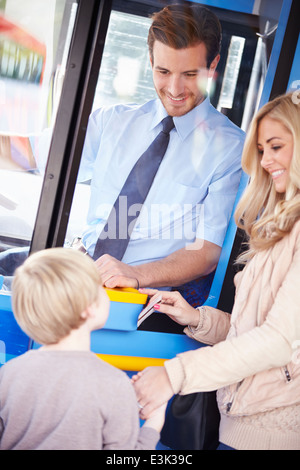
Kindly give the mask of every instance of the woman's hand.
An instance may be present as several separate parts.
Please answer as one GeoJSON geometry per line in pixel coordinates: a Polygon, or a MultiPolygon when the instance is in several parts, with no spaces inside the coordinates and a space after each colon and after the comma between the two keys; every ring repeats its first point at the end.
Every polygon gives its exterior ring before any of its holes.
{"type": "Polygon", "coordinates": [[[157,294],[157,298],[162,297],[161,302],[154,305],[155,310],[168,315],[171,319],[179,324],[184,326],[189,325],[193,327],[197,327],[199,322],[199,311],[195,309],[183,298],[179,292],[173,291],[160,291],[152,289],[140,289],[140,292],[144,293],[152,297],[154,301],[157,294]]]}

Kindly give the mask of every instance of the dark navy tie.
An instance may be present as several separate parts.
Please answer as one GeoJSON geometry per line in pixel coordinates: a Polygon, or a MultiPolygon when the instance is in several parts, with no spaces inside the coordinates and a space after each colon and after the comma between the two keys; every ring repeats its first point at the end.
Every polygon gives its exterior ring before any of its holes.
{"type": "Polygon", "coordinates": [[[150,189],[160,164],[168,146],[170,136],[168,135],[174,126],[173,117],[168,116],[162,120],[163,129],[147,149],[138,160],[128,176],[105,225],[97,241],[93,257],[94,261],[102,255],[107,253],[120,260],[122,259],[127,247],[137,214],[141,209],[143,204],[150,189]]]}

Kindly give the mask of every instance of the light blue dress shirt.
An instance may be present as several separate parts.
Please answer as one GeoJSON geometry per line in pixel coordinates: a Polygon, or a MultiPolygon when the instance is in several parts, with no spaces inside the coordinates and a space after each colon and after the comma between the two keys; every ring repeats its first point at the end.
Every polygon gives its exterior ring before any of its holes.
{"type": "MultiPolygon", "coordinates": [[[[174,118],[175,128],[171,131],[169,145],[141,212],[134,207],[130,209],[137,218],[130,241],[122,261],[128,264],[139,264],[160,259],[183,247],[188,247],[196,238],[209,241],[217,245],[222,246],[239,183],[241,172],[241,157],[245,134],[225,116],[215,109],[207,97],[201,104],[184,116],[174,118]]],[[[103,228],[115,201],[127,177],[135,163],[161,130],[161,121],[166,115],[166,111],[158,98],[143,105],[119,105],[98,109],[90,116],[79,174],[79,181],[91,180],[91,195],[86,228],[83,235],[83,242],[88,252],[92,255],[99,235],[103,228]]],[[[110,236],[123,236],[110,232],[110,236]]]]}

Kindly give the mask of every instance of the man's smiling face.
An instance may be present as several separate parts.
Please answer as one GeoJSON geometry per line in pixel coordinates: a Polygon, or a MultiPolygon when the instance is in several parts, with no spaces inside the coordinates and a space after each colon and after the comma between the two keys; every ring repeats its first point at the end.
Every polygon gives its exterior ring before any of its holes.
{"type": "Polygon", "coordinates": [[[209,68],[207,68],[207,53],[205,43],[200,43],[194,46],[183,49],[174,49],[166,45],[159,41],[155,41],[153,49],[153,62],[150,58],[152,67],[154,85],[159,98],[170,116],[181,116],[189,112],[196,106],[202,102],[205,96],[208,78],[212,77],[219,60],[219,56],[216,57],[209,68]]]}

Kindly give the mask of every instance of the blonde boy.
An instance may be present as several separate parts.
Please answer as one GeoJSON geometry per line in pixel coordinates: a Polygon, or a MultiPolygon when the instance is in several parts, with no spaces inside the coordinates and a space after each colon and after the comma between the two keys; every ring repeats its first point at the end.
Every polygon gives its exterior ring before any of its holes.
{"type": "Polygon", "coordinates": [[[141,429],[139,423],[138,406],[130,380],[125,373],[100,360],[90,350],[90,332],[104,326],[109,312],[109,301],[94,263],[90,258],[77,251],[63,248],[53,248],[31,255],[16,272],[13,284],[12,304],[15,317],[21,328],[35,341],[42,345],[38,350],[32,350],[6,363],[0,370],[0,449],[155,449],[165,417],[163,409],[147,420],[141,429]]]}

